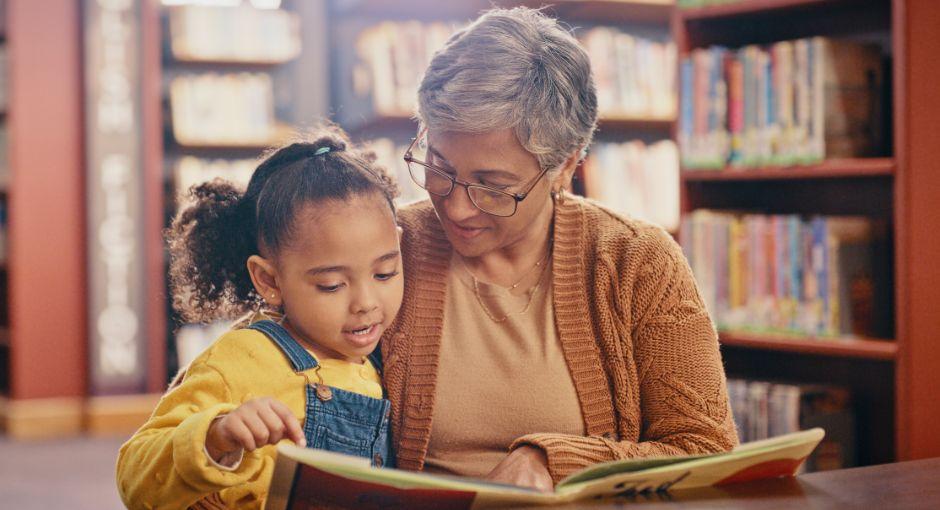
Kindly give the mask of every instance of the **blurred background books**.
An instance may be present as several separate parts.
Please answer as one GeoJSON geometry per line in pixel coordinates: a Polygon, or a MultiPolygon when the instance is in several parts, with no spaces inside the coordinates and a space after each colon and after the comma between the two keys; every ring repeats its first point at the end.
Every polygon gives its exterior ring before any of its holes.
{"type": "MultiPolygon", "coordinates": [[[[736,408],[748,439],[812,421],[809,401],[837,402],[844,416],[836,461],[817,461],[815,467],[877,464],[940,450],[933,428],[940,414],[931,398],[940,357],[933,304],[940,299],[932,227],[938,211],[935,130],[935,58],[936,34],[918,25],[938,6],[901,0],[609,0],[565,0],[545,8],[572,29],[591,57],[600,106],[599,130],[571,189],[614,211],[660,225],[680,243],[717,327],[736,408]]],[[[10,436],[126,430],[141,418],[173,374],[227,326],[182,324],[167,301],[165,252],[159,237],[193,185],[220,177],[244,185],[262,154],[325,117],[339,124],[357,141],[367,143],[400,183],[402,205],[427,196],[409,178],[401,156],[418,129],[414,119],[415,94],[425,65],[453,32],[492,5],[490,1],[266,0],[168,0],[142,3],[128,16],[141,54],[124,62],[138,66],[140,96],[136,103],[142,217],[135,217],[146,262],[138,274],[148,303],[134,347],[145,367],[132,388],[105,394],[91,390],[94,319],[89,319],[87,291],[103,284],[86,278],[86,254],[98,229],[88,225],[85,166],[88,106],[79,47],[98,36],[77,6],[51,13],[26,0],[6,0],[0,6],[0,386],[10,436]],[[57,288],[53,306],[19,283],[45,280],[57,288]],[[45,408],[34,402],[65,398],[50,426],[36,427],[45,408]],[[47,307],[52,306],[65,326],[50,330],[47,307]],[[152,399],[134,408],[125,407],[126,394],[152,399]],[[8,9],[26,26],[9,26],[8,9]],[[54,352],[45,347],[49,337],[60,339],[54,352]]],[[[498,0],[497,6],[540,6],[539,2],[498,0]]]]}

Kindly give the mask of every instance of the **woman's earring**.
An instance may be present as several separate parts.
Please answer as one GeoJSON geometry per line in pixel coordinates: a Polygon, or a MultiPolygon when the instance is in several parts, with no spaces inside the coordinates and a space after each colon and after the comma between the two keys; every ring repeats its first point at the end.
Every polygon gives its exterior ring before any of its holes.
{"type": "Polygon", "coordinates": [[[556,204],[560,205],[564,203],[565,198],[564,193],[565,195],[564,187],[558,190],[551,193],[552,197],[556,203],[556,204]]]}

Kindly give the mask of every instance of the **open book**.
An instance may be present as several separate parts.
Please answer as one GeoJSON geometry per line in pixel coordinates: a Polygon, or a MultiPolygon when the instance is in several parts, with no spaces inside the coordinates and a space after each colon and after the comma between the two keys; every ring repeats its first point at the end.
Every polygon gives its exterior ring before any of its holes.
{"type": "Polygon", "coordinates": [[[266,506],[268,510],[307,510],[326,503],[352,508],[464,509],[524,505],[548,505],[602,497],[627,497],[649,492],[674,491],[793,475],[825,435],[823,429],[817,428],[741,445],[732,451],[718,454],[621,460],[594,465],[575,473],[558,483],[553,493],[543,493],[530,489],[473,479],[371,467],[368,460],[319,450],[302,448],[286,443],[278,446],[278,457],[266,506]]]}

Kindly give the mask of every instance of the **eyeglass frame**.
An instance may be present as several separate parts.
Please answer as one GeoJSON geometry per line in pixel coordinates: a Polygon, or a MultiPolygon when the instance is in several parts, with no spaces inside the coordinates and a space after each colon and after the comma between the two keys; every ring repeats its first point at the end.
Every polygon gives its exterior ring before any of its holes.
{"type": "Polygon", "coordinates": [[[409,175],[416,184],[429,193],[444,198],[450,196],[458,184],[464,187],[468,198],[475,208],[486,214],[498,217],[512,217],[518,210],[518,204],[524,200],[549,170],[549,168],[544,168],[522,192],[514,193],[496,189],[485,185],[462,181],[442,169],[431,164],[412,157],[412,151],[415,145],[422,137],[427,135],[428,128],[424,127],[412,141],[405,153],[403,159],[408,164],[415,163],[441,175],[451,183],[450,188],[445,194],[434,193],[418,182],[409,168],[409,175]],[[470,194],[470,187],[476,188],[506,196],[514,200],[513,212],[507,215],[499,215],[485,210],[478,205],[470,194]]]}

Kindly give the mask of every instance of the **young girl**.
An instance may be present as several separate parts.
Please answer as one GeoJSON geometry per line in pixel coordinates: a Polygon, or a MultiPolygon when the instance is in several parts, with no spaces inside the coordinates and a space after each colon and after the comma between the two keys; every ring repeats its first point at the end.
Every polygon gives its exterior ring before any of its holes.
{"type": "Polygon", "coordinates": [[[181,381],[162,398],[150,420],[121,448],[116,469],[120,495],[129,508],[186,508],[190,506],[262,508],[274,467],[275,444],[286,439],[298,444],[366,457],[379,466],[390,461],[388,426],[389,402],[383,398],[378,363],[369,358],[384,331],[397,315],[403,292],[399,238],[392,201],[396,192],[393,182],[373,163],[374,157],[348,148],[344,136],[330,131],[311,143],[295,143],[274,152],[256,169],[244,194],[220,180],[194,187],[195,204],[180,213],[168,231],[175,307],[188,319],[206,321],[250,313],[238,326],[218,339],[187,368],[181,381]]]}

